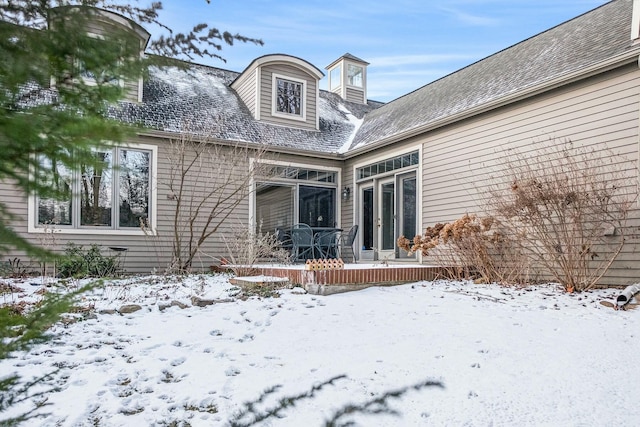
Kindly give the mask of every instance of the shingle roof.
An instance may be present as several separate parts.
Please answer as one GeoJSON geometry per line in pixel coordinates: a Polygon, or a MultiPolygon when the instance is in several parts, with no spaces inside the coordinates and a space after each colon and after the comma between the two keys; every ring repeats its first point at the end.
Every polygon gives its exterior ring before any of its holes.
{"type": "Polygon", "coordinates": [[[266,144],[275,147],[321,153],[340,153],[388,140],[413,130],[422,130],[437,122],[520,93],[601,62],[631,49],[630,30],[633,0],[614,0],[602,6],[477,62],[386,104],[369,101],[368,105],[347,102],[331,92],[321,90],[319,100],[320,132],[274,125],[256,120],[230,85],[240,73],[202,65],[188,64],[187,70],[171,67],[151,69],[150,78],[145,82],[143,102],[139,104],[122,102],[119,108],[111,109],[111,116],[130,123],[139,123],[153,129],[179,134],[185,132],[207,137],[266,144]]]}
{"type": "Polygon", "coordinates": [[[609,3],[475,63],[393,101],[367,114],[351,145],[350,149],[366,146],[416,129],[420,129],[447,118],[518,93],[580,70],[624,52],[631,48],[630,31],[632,8],[632,0],[614,0],[609,3]]]}
{"type": "Polygon", "coordinates": [[[140,124],[152,129],[174,133],[185,132],[205,137],[256,143],[264,143],[277,147],[325,153],[337,153],[350,144],[363,115],[382,104],[361,105],[342,100],[339,96],[327,91],[320,91],[319,105],[320,121],[320,131],[312,131],[269,124],[255,119],[236,93],[229,86],[239,73],[201,65],[189,64],[185,70],[175,67],[152,68],[148,79],[144,83],[142,104],[123,102],[116,108],[111,109],[110,116],[126,122],[140,124]]]}

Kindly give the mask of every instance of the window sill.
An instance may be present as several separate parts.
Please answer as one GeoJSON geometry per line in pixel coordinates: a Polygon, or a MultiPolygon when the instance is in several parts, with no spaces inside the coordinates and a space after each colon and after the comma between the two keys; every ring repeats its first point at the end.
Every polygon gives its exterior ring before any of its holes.
{"type": "Polygon", "coordinates": [[[139,229],[134,229],[128,230],[122,229],[100,228],[72,228],[52,227],[48,228],[38,227],[29,227],[28,233],[33,234],[46,234],[53,233],[57,235],[106,235],[129,236],[156,236],[157,234],[156,230],[151,230],[144,232],[139,229]]]}

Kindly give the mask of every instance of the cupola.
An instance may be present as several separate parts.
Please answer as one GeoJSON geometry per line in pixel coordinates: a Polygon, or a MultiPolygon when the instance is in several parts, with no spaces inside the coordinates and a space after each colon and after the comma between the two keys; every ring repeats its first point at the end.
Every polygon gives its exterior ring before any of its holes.
{"type": "Polygon", "coordinates": [[[366,69],[369,63],[346,52],[345,54],[326,67],[329,77],[329,91],[338,94],[344,99],[351,102],[363,104],[367,104],[367,88],[366,69]]]}

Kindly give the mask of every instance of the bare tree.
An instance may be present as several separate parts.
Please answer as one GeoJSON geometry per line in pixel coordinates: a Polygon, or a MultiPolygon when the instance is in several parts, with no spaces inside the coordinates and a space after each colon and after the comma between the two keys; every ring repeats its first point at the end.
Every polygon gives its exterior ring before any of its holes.
{"type": "Polygon", "coordinates": [[[248,200],[251,181],[265,153],[264,145],[243,143],[223,144],[205,139],[197,140],[185,132],[179,139],[172,140],[168,157],[170,168],[167,181],[163,183],[168,189],[168,197],[175,203],[172,209],[172,258],[170,266],[171,271],[182,273],[190,270],[196,257],[200,254],[204,244],[237,212],[237,208],[248,200]]]}
{"type": "Polygon", "coordinates": [[[493,215],[510,234],[519,237],[533,264],[562,285],[567,292],[587,290],[595,286],[608,270],[623,248],[628,213],[636,197],[636,188],[631,177],[637,175],[635,167],[631,161],[614,153],[605,146],[576,147],[569,141],[558,141],[552,140],[545,143],[535,143],[529,147],[531,155],[527,155],[514,151],[505,152],[487,193],[486,203],[493,215]]]}

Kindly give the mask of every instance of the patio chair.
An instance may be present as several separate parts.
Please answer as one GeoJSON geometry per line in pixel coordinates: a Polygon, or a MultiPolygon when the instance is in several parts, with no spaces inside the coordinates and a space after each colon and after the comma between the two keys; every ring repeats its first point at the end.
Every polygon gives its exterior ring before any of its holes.
{"type": "Polygon", "coordinates": [[[357,233],[358,229],[358,224],[352,226],[349,230],[347,234],[341,234],[339,240],[338,244],[339,248],[339,257],[343,259],[346,263],[345,254],[350,253],[350,257],[352,258],[354,263],[357,263],[357,254],[353,247],[357,233]]]}
{"type": "Polygon", "coordinates": [[[275,231],[275,235],[280,248],[284,249],[291,253],[293,249],[293,244],[290,233],[288,228],[276,227],[275,231]]]}
{"type": "Polygon", "coordinates": [[[338,250],[339,231],[321,231],[315,235],[315,240],[316,248],[319,254],[320,258],[324,259],[335,258],[337,257],[339,251],[338,250]]]}
{"type": "Polygon", "coordinates": [[[310,226],[306,224],[294,224],[291,230],[292,254],[295,261],[303,261],[307,259],[315,258],[316,250],[316,244],[314,240],[314,234],[310,226]]]}

